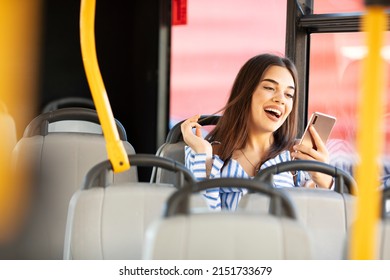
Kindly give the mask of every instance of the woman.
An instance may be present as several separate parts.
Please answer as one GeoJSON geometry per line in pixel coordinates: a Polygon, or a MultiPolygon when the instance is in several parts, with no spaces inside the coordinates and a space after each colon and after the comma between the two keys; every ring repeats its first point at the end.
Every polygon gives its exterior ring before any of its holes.
{"type": "MultiPolygon", "coordinates": [[[[287,58],[271,54],[260,54],[247,61],[240,70],[234,82],[228,102],[222,110],[224,112],[215,128],[203,139],[201,135],[201,126],[197,123],[199,116],[193,116],[182,123],[181,128],[184,140],[187,145],[185,149],[185,164],[194,174],[197,179],[224,177],[242,177],[247,178],[254,177],[259,170],[278,163],[291,160],[291,158],[328,162],[328,153],[326,147],[313,127],[309,130],[315,142],[317,150],[301,145],[296,145],[297,125],[298,82],[296,66],[287,58]]],[[[275,187],[291,187],[298,186],[331,188],[333,178],[322,173],[314,172],[307,173],[299,171],[294,174],[287,172],[281,173],[274,176],[275,187]]],[[[235,210],[241,197],[246,193],[246,189],[234,188],[220,188],[206,191],[204,195],[210,208],[217,210],[224,209],[235,210]]]]}

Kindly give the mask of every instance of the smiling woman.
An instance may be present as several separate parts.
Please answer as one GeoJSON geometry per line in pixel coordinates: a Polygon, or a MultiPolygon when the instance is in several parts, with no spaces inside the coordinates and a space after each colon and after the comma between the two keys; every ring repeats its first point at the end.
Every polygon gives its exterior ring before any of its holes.
{"type": "MultiPolygon", "coordinates": [[[[249,178],[255,176],[259,170],[278,163],[292,160],[290,151],[294,150],[295,157],[301,159],[310,159],[324,162],[328,162],[328,153],[325,145],[314,130],[313,135],[318,150],[302,145],[294,145],[297,133],[297,105],[298,77],[295,65],[287,58],[280,56],[266,53],[255,56],[247,61],[239,71],[233,85],[228,102],[222,110],[223,114],[214,129],[203,139],[201,132],[201,126],[198,122],[199,115],[193,116],[182,123],[181,128],[186,145],[185,150],[185,163],[198,180],[207,178],[234,177],[249,178]],[[221,143],[215,146],[210,143],[221,143]]],[[[210,208],[216,210],[226,209],[235,210],[242,196],[246,194],[248,190],[240,188],[218,188],[206,190],[203,194],[210,208]]],[[[313,183],[319,187],[330,188],[332,180],[329,176],[315,172],[309,174],[299,171],[296,173],[286,172],[277,175],[275,187],[291,187],[308,185],[313,183]]]]}
{"type": "MultiPolygon", "coordinates": [[[[280,166],[307,161],[308,166],[319,164],[346,171],[359,182],[357,196],[365,204],[350,212],[345,208],[353,204],[340,193],[340,215],[323,207],[325,201],[335,210],[331,199],[341,188],[337,178],[333,181],[317,169],[296,168],[278,172],[267,185],[273,193],[314,193],[300,205],[305,212],[298,215],[318,226],[318,244],[326,248],[328,256],[349,257],[330,247],[328,241],[336,241],[343,250],[370,244],[368,235],[375,237],[375,216],[368,222],[360,220],[360,238],[350,243],[348,224],[342,223],[340,239],[336,237],[329,222],[339,223],[340,218],[355,225],[355,216],[368,217],[369,213],[378,214],[381,206],[376,193],[366,195],[366,191],[390,188],[390,108],[375,92],[382,83],[378,79],[387,78],[390,70],[390,24],[381,25],[384,30],[375,36],[384,43],[371,51],[366,42],[367,32],[361,29],[367,1],[343,0],[276,0],[270,1],[248,0],[137,0],[127,1],[97,0],[69,1],[19,0],[0,0],[0,100],[6,108],[0,118],[0,259],[16,259],[62,258],[64,226],[71,218],[67,210],[74,206],[69,199],[89,174],[88,163],[110,158],[107,176],[97,176],[90,194],[100,203],[95,191],[111,191],[127,205],[132,204],[117,186],[119,176],[125,180],[133,179],[126,175],[130,162],[119,141],[125,136],[138,154],[147,154],[170,158],[185,165],[199,180],[189,187],[194,190],[210,178],[256,181],[268,167],[280,170],[280,166]],[[70,98],[86,98],[92,101],[89,111],[98,111],[100,123],[79,123],[71,113],[70,119],[33,126],[34,135],[28,124],[51,103],[70,98]],[[319,128],[310,129],[310,117],[316,111],[338,118],[326,143],[319,128]],[[374,55],[375,61],[364,76],[375,79],[364,84],[369,93],[361,104],[361,71],[365,66],[367,54],[374,55]],[[98,60],[103,82],[94,80],[98,76],[84,67],[98,60]],[[309,134],[316,144],[296,144],[309,134]],[[92,9],[84,9],[87,3],[96,5],[96,18],[92,9]],[[95,98],[95,92],[104,92],[104,99],[95,98]],[[51,160],[46,164],[34,164],[35,160],[51,160]],[[68,159],[80,159],[77,164],[66,163],[68,159]],[[121,126],[116,128],[112,118],[120,122],[121,126]],[[58,147],[57,143],[64,143],[69,149],[58,147]],[[49,144],[49,148],[40,148],[41,143],[49,144]],[[364,108],[365,119],[358,112],[364,108]],[[358,136],[365,137],[363,142],[358,141],[358,136]],[[58,178],[72,179],[69,183],[58,178]]],[[[77,225],[87,238],[83,245],[100,255],[100,242],[93,244],[92,236],[106,238],[118,236],[109,242],[118,249],[131,242],[141,248],[141,243],[127,235],[120,220],[144,210],[149,214],[154,199],[137,200],[137,208],[132,211],[105,212],[102,217],[88,196],[79,206],[82,213],[89,211],[98,223],[88,225],[81,220],[77,225]],[[113,235],[103,230],[93,231],[90,226],[99,225],[103,219],[118,226],[113,235]]],[[[207,209],[237,211],[250,197],[250,189],[238,184],[233,188],[223,186],[208,188],[191,202],[189,211],[198,213],[203,210],[213,216],[236,215],[241,213],[215,213],[207,209]]],[[[139,183],[178,186],[184,179],[170,170],[146,165],[130,169],[138,174],[139,183]]],[[[388,23],[390,10],[379,11],[375,8],[369,19],[388,23]]],[[[252,245],[244,230],[235,250],[242,250],[242,242],[252,245]]],[[[201,228],[200,243],[209,240],[210,228],[201,228]]],[[[349,258],[390,258],[375,253],[365,257],[350,254],[349,258]]],[[[381,90],[390,101],[390,84],[388,80],[381,90]]],[[[282,241],[275,235],[263,240],[265,244],[282,241]]],[[[104,207],[119,210],[117,202],[104,202],[104,207]]],[[[226,233],[224,229],[216,227],[216,240],[226,233]]],[[[264,203],[254,210],[267,212],[269,204],[264,203]]],[[[167,239],[178,242],[169,235],[160,240],[166,244],[167,239]]],[[[379,250],[390,252],[387,242],[379,250]]],[[[126,219],[129,230],[137,225],[126,219]]],[[[64,109],[83,106],[68,103],[64,109]]],[[[371,1],[390,5],[389,0],[371,1]]],[[[229,223],[231,227],[240,230],[240,225],[229,223]]],[[[51,108],[47,114],[57,116],[51,108]]],[[[115,255],[105,254],[110,260],[115,255]]]]}

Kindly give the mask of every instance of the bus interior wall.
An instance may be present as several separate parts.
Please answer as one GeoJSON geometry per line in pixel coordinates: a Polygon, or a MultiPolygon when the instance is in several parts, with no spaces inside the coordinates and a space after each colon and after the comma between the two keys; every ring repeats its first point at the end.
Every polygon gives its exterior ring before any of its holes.
{"type": "MultiPolygon", "coordinates": [[[[157,117],[158,71],[159,5],[155,5],[157,1],[147,0],[121,1],[117,0],[100,0],[96,2],[95,23],[95,36],[97,57],[101,74],[114,117],[120,121],[127,131],[128,140],[134,147],[137,153],[156,153],[156,143],[157,117]]],[[[41,110],[48,102],[65,97],[92,97],[84,70],[80,46],[80,1],[76,0],[66,1],[53,1],[45,0],[43,7],[43,24],[40,71],[39,96],[41,110]]],[[[148,180],[151,170],[147,168],[139,170],[140,180],[148,180]]]]}

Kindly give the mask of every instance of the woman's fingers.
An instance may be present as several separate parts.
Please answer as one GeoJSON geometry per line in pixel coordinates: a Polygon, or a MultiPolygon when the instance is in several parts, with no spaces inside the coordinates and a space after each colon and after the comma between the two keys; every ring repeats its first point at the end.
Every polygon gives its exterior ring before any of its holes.
{"type": "Polygon", "coordinates": [[[202,134],[202,129],[201,131],[202,126],[197,122],[200,116],[198,115],[194,115],[196,116],[191,117],[184,121],[181,125],[181,129],[183,137],[183,139],[187,145],[188,145],[192,148],[197,151],[202,151],[204,150],[204,146],[207,146],[208,142],[203,139],[202,134]],[[195,132],[194,134],[193,128],[195,128],[195,132]]]}
{"type": "MultiPolygon", "coordinates": [[[[309,126],[309,131],[314,142],[316,149],[301,144],[293,146],[294,152],[290,155],[296,159],[307,160],[315,160],[321,162],[328,163],[328,151],[325,144],[322,140],[317,132],[313,126],[309,126]]],[[[319,172],[309,172],[310,175],[314,183],[315,184],[321,187],[329,188],[332,184],[332,177],[323,173],[319,172]]]]}
{"type": "Polygon", "coordinates": [[[201,124],[200,126],[197,122],[195,129],[196,127],[195,131],[195,135],[199,137],[202,137],[201,124]]]}
{"type": "Polygon", "coordinates": [[[191,129],[195,127],[199,124],[197,122],[199,118],[199,115],[194,115],[196,116],[191,117],[184,121],[181,125],[181,129],[183,134],[185,133],[189,133],[188,132],[193,130],[191,129]]]}
{"type": "Polygon", "coordinates": [[[197,153],[206,153],[207,156],[210,157],[212,156],[212,146],[207,140],[203,139],[202,133],[202,129],[201,131],[202,126],[197,122],[199,118],[199,114],[184,121],[181,125],[181,129],[183,137],[184,142],[189,146],[197,153]],[[193,130],[195,127],[195,133],[193,130]]]}
{"type": "Polygon", "coordinates": [[[316,148],[315,152],[313,152],[314,155],[316,160],[321,161],[327,163],[329,162],[329,154],[325,144],[322,140],[315,128],[312,126],[308,129],[310,129],[310,132],[315,142],[316,148]]]}
{"type": "Polygon", "coordinates": [[[316,148],[317,151],[321,151],[326,150],[326,148],[325,144],[322,140],[315,128],[311,125],[309,128],[309,131],[314,141],[316,148]]]}
{"type": "Polygon", "coordinates": [[[327,150],[322,151],[318,151],[314,149],[306,147],[307,146],[301,145],[298,145],[294,146],[294,152],[290,153],[293,158],[305,160],[314,160],[324,162],[328,162],[328,155],[327,150]]]}
{"type": "Polygon", "coordinates": [[[200,116],[201,115],[195,115],[191,117],[186,120],[185,122],[188,122],[193,123],[198,121],[200,116]]]}
{"type": "Polygon", "coordinates": [[[328,151],[325,144],[322,140],[317,132],[313,126],[309,126],[309,131],[312,137],[315,144],[315,150],[313,147],[309,147],[302,144],[298,145],[294,145],[293,149],[296,151],[292,153],[292,157],[299,159],[308,160],[315,160],[327,163],[328,161],[328,151]]]}

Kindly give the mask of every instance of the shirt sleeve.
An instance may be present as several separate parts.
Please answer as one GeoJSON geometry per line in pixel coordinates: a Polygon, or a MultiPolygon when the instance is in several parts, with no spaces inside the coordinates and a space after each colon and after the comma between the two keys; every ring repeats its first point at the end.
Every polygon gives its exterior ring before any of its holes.
{"type": "MultiPolygon", "coordinates": [[[[197,180],[202,180],[207,179],[206,166],[206,154],[202,153],[198,154],[193,151],[189,146],[185,146],[185,165],[194,175],[197,180]]],[[[221,205],[220,188],[214,188],[202,192],[203,196],[205,199],[210,209],[215,210],[221,210],[221,205]]],[[[221,170],[223,166],[223,161],[217,156],[213,156],[212,161],[212,165],[210,173],[209,178],[219,178],[221,170]]]]}

